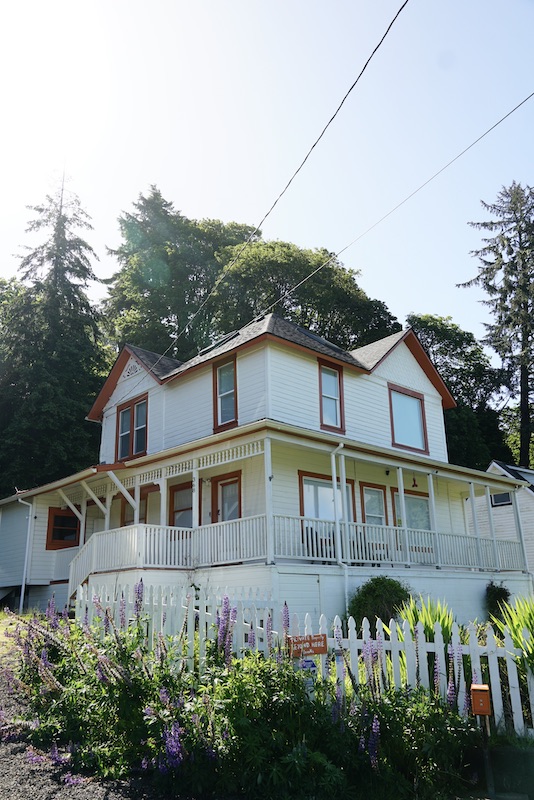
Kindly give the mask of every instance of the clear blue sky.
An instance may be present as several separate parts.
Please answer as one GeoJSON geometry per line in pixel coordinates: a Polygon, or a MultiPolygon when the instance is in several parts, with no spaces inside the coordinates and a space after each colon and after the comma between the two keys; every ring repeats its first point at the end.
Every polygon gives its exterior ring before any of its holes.
{"type": "MultiPolygon", "coordinates": [[[[17,0],[0,8],[0,60],[3,112],[1,149],[0,276],[15,275],[20,247],[33,242],[24,232],[29,213],[24,206],[40,202],[66,172],[71,187],[93,219],[94,231],[86,236],[100,257],[96,273],[107,278],[117,267],[105,250],[119,243],[117,216],[154,183],[187,217],[258,223],[309,149],[400,7],[403,0],[133,0],[17,0]]],[[[534,90],[534,0],[410,0],[375,58],[299,176],[263,227],[264,237],[337,251],[359,236],[534,90]]],[[[533,162],[534,98],[426,188],[340,256],[346,266],[361,272],[358,281],[370,296],[382,300],[403,324],[409,312],[450,315],[457,324],[481,337],[487,316],[479,290],[454,287],[475,274],[477,263],[469,252],[479,246],[481,234],[466,223],[487,218],[479,200],[493,201],[500,189],[514,181],[534,186],[533,162]]]]}

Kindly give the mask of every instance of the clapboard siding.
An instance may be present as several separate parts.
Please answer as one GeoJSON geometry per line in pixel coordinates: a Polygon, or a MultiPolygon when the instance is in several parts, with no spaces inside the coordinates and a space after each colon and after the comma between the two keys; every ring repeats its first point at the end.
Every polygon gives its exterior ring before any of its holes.
{"type": "Polygon", "coordinates": [[[6,587],[18,584],[22,579],[26,547],[28,524],[28,514],[32,512],[28,507],[17,502],[13,502],[3,507],[0,512],[0,587],[6,587]]]}
{"type": "Polygon", "coordinates": [[[206,436],[213,432],[213,382],[211,365],[190,375],[186,375],[164,386],[165,394],[164,410],[165,418],[164,425],[165,435],[164,448],[171,448],[206,436]]]}

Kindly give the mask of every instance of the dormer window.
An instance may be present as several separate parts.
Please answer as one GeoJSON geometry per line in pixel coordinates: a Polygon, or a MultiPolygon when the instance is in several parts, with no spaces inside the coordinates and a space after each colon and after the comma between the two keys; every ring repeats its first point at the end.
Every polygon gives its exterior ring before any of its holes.
{"type": "Polygon", "coordinates": [[[424,395],[395,385],[388,384],[389,393],[392,439],[392,446],[400,448],[428,453],[428,445],[424,401],[424,395]]]}
{"type": "Polygon", "coordinates": [[[146,454],[147,445],[147,395],[137,398],[119,406],[117,410],[117,445],[116,460],[120,461],[146,454]]]}
{"type": "Polygon", "coordinates": [[[343,393],[342,368],[325,362],[319,362],[319,384],[320,400],[321,428],[328,430],[332,430],[344,432],[343,393]]]}
{"type": "Polygon", "coordinates": [[[235,357],[227,362],[214,366],[213,370],[214,390],[214,426],[215,430],[231,427],[237,425],[237,397],[236,366],[235,357]]]}

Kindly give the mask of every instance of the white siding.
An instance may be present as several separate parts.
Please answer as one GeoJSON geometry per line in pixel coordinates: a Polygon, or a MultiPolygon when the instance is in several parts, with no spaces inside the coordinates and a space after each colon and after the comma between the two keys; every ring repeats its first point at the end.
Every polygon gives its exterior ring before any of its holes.
{"type": "Polygon", "coordinates": [[[28,524],[28,516],[33,511],[25,505],[16,502],[2,506],[0,513],[0,587],[20,585],[22,579],[26,547],[28,524]]]}
{"type": "Polygon", "coordinates": [[[210,364],[203,369],[180,378],[165,386],[165,402],[164,406],[165,416],[164,426],[165,434],[164,447],[169,448],[207,436],[213,432],[213,394],[212,369],[210,364]]]}
{"type": "Polygon", "coordinates": [[[272,346],[270,360],[271,371],[270,373],[272,413],[272,419],[315,430],[320,430],[319,385],[319,375],[317,358],[300,353],[272,346]]]}
{"type": "Polygon", "coordinates": [[[238,401],[238,416],[239,424],[244,424],[266,418],[266,350],[262,349],[245,351],[237,359],[238,401]]]}

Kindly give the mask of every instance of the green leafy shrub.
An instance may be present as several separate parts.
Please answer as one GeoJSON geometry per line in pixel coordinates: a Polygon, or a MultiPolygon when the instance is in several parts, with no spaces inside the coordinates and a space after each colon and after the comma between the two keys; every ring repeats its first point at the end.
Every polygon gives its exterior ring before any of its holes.
{"type": "Polygon", "coordinates": [[[109,611],[96,602],[99,617],[92,627],[70,621],[49,607],[46,617],[20,620],[16,640],[23,656],[18,685],[26,691],[30,705],[28,720],[19,726],[35,745],[50,749],[50,758],[62,767],[105,777],[127,778],[140,770],[161,784],[162,796],[226,797],[252,797],[262,800],[329,800],[334,794],[352,800],[370,793],[378,800],[439,797],[440,784],[450,789],[462,768],[463,743],[469,739],[470,729],[447,704],[420,689],[379,693],[376,683],[360,686],[355,682],[345,695],[334,679],[311,679],[289,659],[286,648],[269,643],[268,657],[248,650],[236,659],[230,650],[236,614],[225,599],[203,673],[187,671],[183,636],[147,639],[147,619],[140,615],[141,602],[130,625],[124,619],[116,626],[109,611]]]}
{"type": "Polygon", "coordinates": [[[510,599],[510,590],[502,583],[499,585],[492,580],[486,585],[485,602],[487,618],[489,621],[493,618],[501,619],[501,608],[504,604],[508,604],[510,599]]]}
{"type": "Polygon", "coordinates": [[[410,598],[409,589],[401,582],[384,576],[380,576],[371,579],[359,587],[348,603],[348,615],[353,617],[357,627],[361,626],[363,619],[367,617],[372,627],[377,617],[387,625],[391,619],[398,617],[398,608],[410,598]]]}

